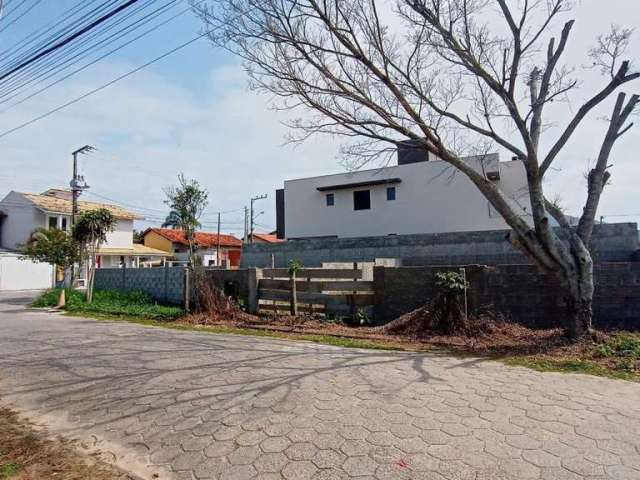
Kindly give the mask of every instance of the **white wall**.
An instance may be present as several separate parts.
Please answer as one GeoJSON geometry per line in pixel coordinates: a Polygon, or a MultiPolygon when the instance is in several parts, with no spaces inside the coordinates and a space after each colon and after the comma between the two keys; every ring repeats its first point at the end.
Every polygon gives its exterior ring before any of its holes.
{"type": "Polygon", "coordinates": [[[0,252],[0,291],[33,290],[40,290],[52,288],[54,279],[54,270],[52,265],[41,263],[35,263],[29,260],[23,260],[16,254],[4,253],[0,252]]]}
{"type": "Polygon", "coordinates": [[[8,216],[1,221],[0,228],[0,247],[12,250],[18,250],[19,246],[27,242],[32,232],[38,227],[45,227],[46,218],[44,214],[37,209],[28,201],[23,196],[16,192],[10,192],[0,203],[0,209],[8,216]]]}
{"type": "Polygon", "coordinates": [[[133,220],[118,220],[114,231],[107,234],[107,240],[103,247],[108,248],[122,248],[133,249],[133,220]]]}
{"type": "MultiPolygon", "coordinates": [[[[505,222],[490,206],[488,202],[467,178],[444,162],[438,160],[364,171],[295,180],[285,182],[285,226],[287,238],[296,238],[322,236],[357,237],[396,234],[432,233],[482,230],[508,229],[505,222]],[[386,201],[386,185],[320,192],[317,187],[387,179],[400,178],[402,183],[396,184],[396,201],[386,201]],[[353,203],[353,191],[366,189],[371,190],[371,209],[355,211],[353,203]],[[335,199],[335,206],[326,206],[325,196],[333,192],[335,199]]],[[[497,184],[515,208],[525,217],[529,211],[525,172],[520,162],[509,162],[499,163],[495,156],[494,169],[499,167],[501,178],[497,184]]],[[[474,160],[468,160],[478,169],[483,168],[474,160]]]]}
{"type": "MultiPolygon", "coordinates": [[[[17,192],[12,192],[0,202],[0,208],[7,216],[0,225],[0,247],[12,250],[17,250],[21,244],[26,243],[34,230],[39,227],[48,228],[48,216],[39,210],[30,202],[17,192]]],[[[133,249],[133,220],[127,220],[119,219],[116,224],[115,230],[107,234],[107,241],[103,247],[133,249]]],[[[58,227],[61,228],[61,218],[65,216],[70,227],[70,216],[56,214],[51,216],[58,217],[58,227]]]]}

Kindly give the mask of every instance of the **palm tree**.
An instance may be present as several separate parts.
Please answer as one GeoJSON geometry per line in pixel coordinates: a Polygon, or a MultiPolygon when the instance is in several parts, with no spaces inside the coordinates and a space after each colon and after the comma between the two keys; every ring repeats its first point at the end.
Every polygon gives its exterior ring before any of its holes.
{"type": "Polygon", "coordinates": [[[200,186],[197,180],[193,179],[188,181],[182,173],[178,177],[179,182],[177,186],[168,188],[165,191],[167,198],[164,203],[170,208],[170,212],[165,221],[162,227],[169,227],[184,231],[189,247],[189,253],[188,262],[191,267],[195,267],[195,250],[196,246],[195,233],[201,225],[199,219],[203,213],[208,203],[208,192],[200,186]]]}
{"type": "Polygon", "coordinates": [[[162,228],[180,229],[181,222],[180,218],[180,214],[176,211],[172,210],[166,218],[163,224],[162,223],[162,228]]]}

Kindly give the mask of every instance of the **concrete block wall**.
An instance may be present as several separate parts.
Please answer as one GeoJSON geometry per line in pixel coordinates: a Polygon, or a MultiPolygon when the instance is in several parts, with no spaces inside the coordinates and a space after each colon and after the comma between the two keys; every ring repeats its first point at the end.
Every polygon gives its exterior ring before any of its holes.
{"type": "Polygon", "coordinates": [[[182,305],[184,301],[184,267],[166,267],[162,268],[105,268],[96,270],[95,289],[100,290],[130,290],[135,289],[144,291],[150,294],[156,301],[168,304],[182,305]]]}
{"type": "MultiPolygon", "coordinates": [[[[490,308],[510,319],[529,326],[542,328],[557,326],[563,317],[564,304],[558,282],[554,278],[540,273],[534,265],[516,265],[483,266],[473,265],[464,267],[470,287],[468,294],[469,311],[473,312],[483,308],[490,308]]],[[[594,300],[594,323],[599,328],[611,328],[640,329],[640,263],[634,262],[602,263],[595,266],[594,271],[596,286],[594,300]]],[[[424,266],[394,268],[376,267],[374,271],[376,298],[375,318],[377,323],[383,324],[426,303],[434,296],[436,291],[434,276],[437,271],[459,270],[459,266],[442,267],[424,266]]]]}
{"type": "MultiPolygon", "coordinates": [[[[495,265],[531,263],[528,258],[505,240],[508,230],[493,231],[459,232],[450,233],[352,238],[320,238],[288,241],[280,244],[253,244],[244,246],[241,264],[243,268],[250,267],[267,268],[271,266],[272,256],[276,267],[285,267],[290,260],[298,260],[308,267],[320,267],[323,263],[338,262],[373,262],[377,259],[398,259],[406,266],[435,265],[461,265],[476,264],[495,265]]],[[[592,247],[595,259],[600,262],[624,262],[632,260],[640,248],[637,223],[619,223],[617,224],[600,224],[595,226],[592,247]]]]}

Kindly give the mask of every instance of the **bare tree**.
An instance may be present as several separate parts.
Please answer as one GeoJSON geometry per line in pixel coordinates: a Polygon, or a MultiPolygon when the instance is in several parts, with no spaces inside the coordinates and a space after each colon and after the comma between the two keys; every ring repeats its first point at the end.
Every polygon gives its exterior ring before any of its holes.
{"type": "Polygon", "coordinates": [[[579,225],[573,228],[562,210],[544,194],[543,179],[587,116],[625,84],[640,77],[622,57],[631,32],[617,27],[588,53],[592,63],[610,75],[597,92],[587,94],[587,99],[572,115],[570,107],[558,119],[569,118],[556,137],[544,115],[551,101],[557,111],[562,99],[582,85],[572,76],[576,69],[562,62],[575,20],[566,21],[556,36],[551,36],[557,21],[572,11],[570,0],[398,0],[394,2],[370,0],[219,0],[209,6],[197,1],[193,6],[209,28],[212,41],[243,57],[253,87],[275,96],[275,108],[304,111],[300,118],[290,123],[298,141],[320,133],[352,137],[344,152],[348,158],[367,161],[401,141],[410,139],[469,178],[511,227],[509,239],[546,272],[554,274],[564,286],[568,314],[566,328],[574,339],[590,331],[592,322],[593,262],[589,247],[597,208],[609,175],[609,158],[615,142],[629,129],[628,120],[640,98],[619,93],[594,167],[588,175],[587,198],[579,225]],[[487,144],[505,149],[522,162],[528,181],[531,218],[520,215],[504,193],[479,170],[463,160],[462,156],[487,150],[487,144]],[[552,217],[561,227],[554,230],[552,217]]]}

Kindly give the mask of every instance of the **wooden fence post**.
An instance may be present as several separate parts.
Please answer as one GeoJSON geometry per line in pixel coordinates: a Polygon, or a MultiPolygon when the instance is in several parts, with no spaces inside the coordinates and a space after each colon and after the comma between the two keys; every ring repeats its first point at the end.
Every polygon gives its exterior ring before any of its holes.
{"type": "Polygon", "coordinates": [[[253,314],[257,314],[259,311],[259,284],[262,277],[262,269],[254,268],[249,268],[246,270],[248,289],[248,304],[247,308],[249,313],[253,314]]]}
{"type": "Polygon", "coordinates": [[[186,312],[190,312],[191,289],[190,269],[186,266],[184,273],[184,307],[186,312]]]}
{"type": "MultiPolygon", "coordinates": [[[[350,309],[351,311],[352,318],[355,322],[357,312],[356,303],[357,287],[354,287],[354,290],[352,291],[351,302],[351,307],[350,309]]],[[[355,272],[358,268],[357,262],[353,262],[353,269],[355,272]]],[[[357,282],[357,280],[358,280],[354,274],[353,282],[357,282]]]]}
{"type": "MultiPolygon", "coordinates": [[[[313,315],[313,302],[311,299],[310,302],[308,305],[308,312],[310,317],[314,316],[313,315]]],[[[311,277],[307,277],[307,289],[306,289],[308,293],[312,293],[311,284],[311,277]]]]}
{"type": "MultiPolygon", "coordinates": [[[[271,255],[271,273],[270,278],[271,280],[275,279],[274,271],[275,267],[275,257],[273,253],[271,255]]],[[[273,316],[276,317],[278,316],[278,310],[277,301],[273,299],[273,316]]]]}
{"type": "Polygon", "coordinates": [[[297,294],[296,279],[296,275],[295,271],[291,273],[290,280],[291,297],[290,300],[291,304],[290,305],[290,312],[292,316],[298,316],[297,294]]]}

